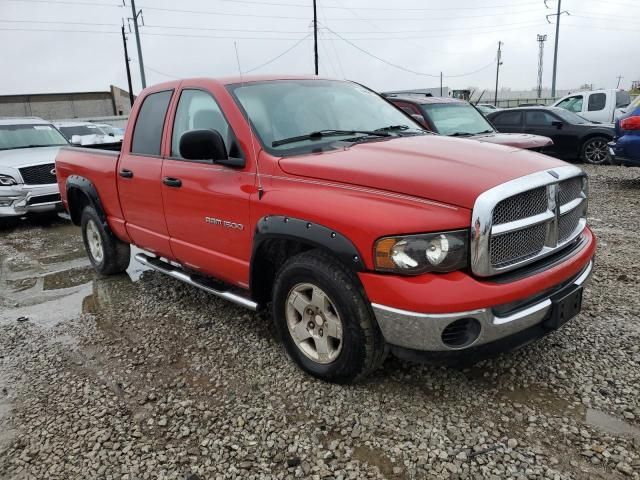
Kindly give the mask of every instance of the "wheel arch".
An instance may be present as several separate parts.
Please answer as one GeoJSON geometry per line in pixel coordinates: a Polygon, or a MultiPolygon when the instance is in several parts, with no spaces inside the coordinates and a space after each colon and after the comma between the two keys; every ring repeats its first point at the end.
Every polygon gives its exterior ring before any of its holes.
{"type": "Polygon", "coordinates": [[[606,138],[610,140],[614,140],[614,135],[608,132],[604,131],[593,131],[584,135],[580,140],[578,150],[578,154],[581,156],[584,145],[590,140],[597,137],[601,137],[606,138]]]}
{"type": "Polygon", "coordinates": [[[66,184],[66,190],[68,209],[73,224],[79,226],[81,222],[82,211],[88,205],[93,206],[102,222],[106,222],[106,215],[98,194],[97,190],[91,181],[82,176],[72,175],[68,177],[66,184]]]}
{"type": "Polygon", "coordinates": [[[319,249],[329,254],[355,273],[366,269],[360,253],[353,243],[344,235],[323,225],[302,219],[275,215],[262,217],[257,223],[253,243],[250,267],[250,289],[253,299],[261,305],[266,305],[270,300],[274,280],[281,266],[291,257],[306,250],[319,249]]]}

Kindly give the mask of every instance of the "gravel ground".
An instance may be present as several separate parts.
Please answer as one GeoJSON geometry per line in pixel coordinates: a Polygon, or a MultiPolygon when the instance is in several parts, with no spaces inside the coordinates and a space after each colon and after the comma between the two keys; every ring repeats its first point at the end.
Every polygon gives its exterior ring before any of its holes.
{"type": "Polygon", "coordinates": [[[130,274],[98,280],[88,267],[77,229],[58,219],[45,223],[34,221],[0,232],[0,479],[158,479],[279,478],[392,479],[459,478],[640,479],[640,256],[637,237],[640,226],[640,169],[601,167],[588,169],[591,176],[591,223],[600,240],[597,269],[586,294],[584,312],[562,329],[539,342],[464,370],[415,365],[390,358],[379,372],[363,384],[348,387],[326,384],[306,376],[289,361],[276,341],[271,322],[178,282],[132,264],[130,274]]]}

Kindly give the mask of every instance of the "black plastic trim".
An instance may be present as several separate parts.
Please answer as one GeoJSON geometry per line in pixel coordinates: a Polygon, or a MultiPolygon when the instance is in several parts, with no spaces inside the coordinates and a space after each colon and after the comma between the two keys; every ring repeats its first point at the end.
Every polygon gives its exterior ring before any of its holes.
{"type": "Polygon", "coordinates": [[[346,265],[350,267],[355,271],[364,271],[366,268],[361,255],[353,243],[344,235],[322,225],[301,219],[275,215],[262,217],[257,224],[253,245],[252,260],[252,266],[254,262],[254,257],[260,246],[265,240],[277,238],[296,240],[321,248],[335,255],[346,265]]]}
{"type": "Polygon", "coordinates": [[[70,191],[74,189],[78,189],[87,197],[91,204],[95,209],[102,222],[106,225],[106,215],[98,194],[97,190],[91,181],[83,177],[76,175],[72,175],[67,178],[66,185],[68,208],[72,218],[73,223],[76,225],[80,225],[80,220],[79,215],[81,212],[74,214],[74,210],[70,198],[70,191]]]}

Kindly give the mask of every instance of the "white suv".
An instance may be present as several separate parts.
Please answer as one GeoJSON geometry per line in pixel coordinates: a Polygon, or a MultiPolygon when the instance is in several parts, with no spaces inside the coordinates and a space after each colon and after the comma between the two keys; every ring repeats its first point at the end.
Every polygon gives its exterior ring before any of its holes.
{"type": "Polygon", "coordinates": [[[63,135],[50,123],[38,117],[20,118],[0,118],[0,218],[20,216],[26,214],[59,210],[62,206],[55,171],[55,158],[60,147],[69,144],[63,135]]]}

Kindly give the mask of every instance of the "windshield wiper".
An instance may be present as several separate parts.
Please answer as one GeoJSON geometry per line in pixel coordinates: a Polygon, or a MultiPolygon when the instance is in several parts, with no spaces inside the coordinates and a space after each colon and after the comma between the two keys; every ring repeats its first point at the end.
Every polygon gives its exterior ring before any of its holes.
{"type": "Polygon", "coordinates": [[[48,145],[42,145],[33,144],[29,145],[26,145],[18,147],[16,148],[37,148],[53,146],[61,146],[64,144],[48,145]]]}
{"type": "Polygon", "coordinates": [[[483,134],[490,133],[494,133],[494,130],[486,130],[484,131],[478,132],[475,134],[483,134]]]}
{"type": "Polygon", "coordinates": [[[406,125],[391,125],[389,126],[383,127],[376,129],[375,128],[375,132],[384,132],[397,131],[401,131],[408,130],[410,127],[406,125]]]}
{"type": "Polygon", "coordinates": [[[449,135],[449,136],[456,137],[467,137],[475,135],[474,133],[466,132],[456,132],[454,133],[449,135]]]}
{"type": "Polygon", "coordinates": [[[391,135],[387,132],[377,131],[351,130],[338,130],[329,129],[325,130],[317,131],[308,134],[277,140],[272,143],[272,147],[276,147],[287,144],[308,140],[314,140],[332,136],[345,136],[357,134],[361,134],[369,136],[374,136],[387,137],[391,135]]]}

